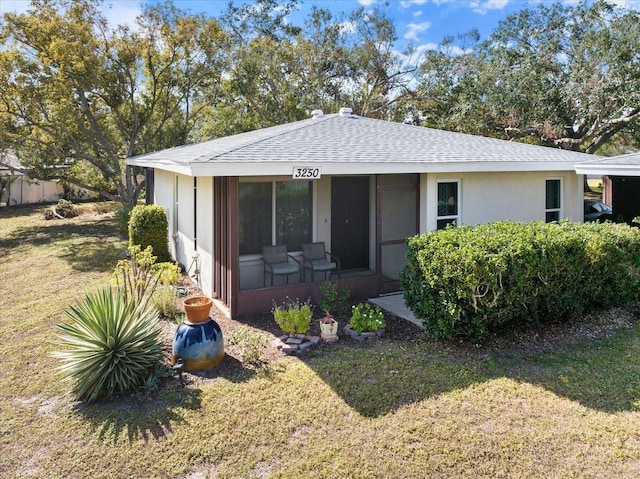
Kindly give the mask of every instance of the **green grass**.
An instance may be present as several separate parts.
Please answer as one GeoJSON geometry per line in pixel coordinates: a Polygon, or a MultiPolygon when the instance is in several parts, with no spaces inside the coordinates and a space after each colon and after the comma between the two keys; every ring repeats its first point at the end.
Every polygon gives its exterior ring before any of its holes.
{"type": "Polygon", "coordinates": [[[145,400],[134,396],[91,405],[74,402],[54,370],[59,364],[51,358],[53,325],[66,320],[64,310],[73,302],[109,282],[112,269],[127,245],[115,235],[115,222],[110,216],[44,221],[41,208],[24,208],[17,210],[0,210],[0,361],[0,469],[5,477],[67,478],[192,477],[239,478],[444,478],[637,477],[640,473],[640,327],[633,322],[630,327],[538,348],[495,349],[458,342],[436,343],[425,338],[408,341],[382,340],[365,346],[346,341],[320,347],[306,358],[285,358],[258,372],[238,369],[235,374],[187,375],[188,386],[182,392],[173,378],[166,381],[158,394],[145,400]]]}
{"type": "Polygon", "coordinates": [[[594,193],[602,194],[603,186],[603,182],[602,178],[591,178],[587,180],[588,185],[594,193]]]}

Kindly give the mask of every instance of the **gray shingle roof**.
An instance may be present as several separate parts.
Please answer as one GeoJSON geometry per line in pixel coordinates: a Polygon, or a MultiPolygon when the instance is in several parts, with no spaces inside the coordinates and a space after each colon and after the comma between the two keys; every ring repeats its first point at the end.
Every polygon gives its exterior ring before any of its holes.
{"type": "Polygon", "coordinates": [[[347,172],[373,173],[380,172],[485,171],[572,170],[575,163],[584,162],[594,157],[580,153],[409,125],[355,116],[332,114],[204,142],[164,150],[131,158],[126,161],[130,164],[187,172],[197,175],[255,175],[288,173],[293,165],[321,166],[324,174],[347,172]]]}
{"type": "Polygon", "coordinates": [[[609,175],[616,176],[640,176],[640,152],[628,154],[613,157],[605,158],[600,157],[589,160],[576,165],[576,171],[580,174],[609,175]]]}

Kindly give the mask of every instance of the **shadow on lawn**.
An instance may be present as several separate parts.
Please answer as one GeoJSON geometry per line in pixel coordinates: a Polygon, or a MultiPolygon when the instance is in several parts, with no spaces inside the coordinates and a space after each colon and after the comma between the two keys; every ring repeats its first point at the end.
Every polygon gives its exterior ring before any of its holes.
{"type": "Polygon", "coordinates": [[[640,410],[640,325],[636,324],[627,329],[623,328],[608,337],[576,339],[560,346],[535,345],[512,346],[506,349],[466,342],[435,342],[424,337],[411,340],[386,339],[370,344],[356,344],[350,340],[341,338],[340,345],[325,345],[304,360],[346,403],[363,416],[378,417],[394,411],[403,406],[474,385],[502,378],[539,386],[563,398],[577,402],[588,408],[609,413],[640,410]]]}
{"type": "Polygon", "coordinates": [[[79,403],[74,409],[90,423],[91,434],[96,436],[101,441],[116,444],[125,437],[130,443],[139,440],[160,439],[172,434],[175,426],[188,422],[180,412],[185,410],[192,411],[200,409],[202,405],[202,391],[198,386],[201,381],[219,378],[235,382],[243,382],[248,380],[257,372],[243,368],[242,362],[227,354],[222,362],[212,369],[195,373],[183,373],[184,388],[177,375],[163,378],[159,390],[152,398],[144,398],[133,395],[90,404],[79,403]]]}
{"type": "Polygon", "coordinates": [[[181,391],[176,391],[164,394],[161,398],[146,401],[141,399],[129,398],[102,403],[96,403],[88,405],[79,405],[75,410],[89,422],[92,435],[96,434],[99,440],[116,444],[125,433],[129,442],[140,440],[159,439],[171,434],[175,424],[181,424],[186,422],[180,410],[195,410],[200,408],[202,391],[198,389],[185,389],[181,391]]]}
{"type": "Polygon", "coordinates": [[[46,246],[52,250],[52,254],[57,255],[65,260],[77,271],[109,271],[114,268],[117,260],[122,259],[126,246],[125,241],[117,236],[115,222],[111,217],[84,221],[76,219],[66,220],[52,220],[42,225],[27,226],[18,228],[10,235],[0,241],[0,248],[9,254],[14,250],[26,250],[34,246],[41,247],[46,246]]]}

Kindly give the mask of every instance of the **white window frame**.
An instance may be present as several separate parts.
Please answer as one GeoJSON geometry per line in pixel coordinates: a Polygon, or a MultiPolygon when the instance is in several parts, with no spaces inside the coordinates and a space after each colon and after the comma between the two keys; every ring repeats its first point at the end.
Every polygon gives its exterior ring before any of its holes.
{"type": "Polygon", "coordinates": [[[455,220],[456,226],[460,226],[461,222],[461,206],[462,202],[461,179],[442,179],[436,181],[436,199],[435,203],[436,215],[436,229],[438,229],[438,222],[442,220],[446,220],[450,222],[451,220],[455,220]],[[438,210],[439,185],[446,183],[455,183],[457,191],[457,213],[454,215],[447,215],[439,216],[438,210]]]}
{"type": "Polygon", "coordinates": [[[547,213],[558,213],[558,221],[563,217],[563,193],[564,189],[563,184],[563,178],[559,177],[550,177],[545,179],[544,199],[545,201],[545,215],[544,219],[547,223],[547,213]],[[559,181],[559,206],[552,208],[548,208],[546,203],[547,199],[547,186],[550,181],[559,181]]]}

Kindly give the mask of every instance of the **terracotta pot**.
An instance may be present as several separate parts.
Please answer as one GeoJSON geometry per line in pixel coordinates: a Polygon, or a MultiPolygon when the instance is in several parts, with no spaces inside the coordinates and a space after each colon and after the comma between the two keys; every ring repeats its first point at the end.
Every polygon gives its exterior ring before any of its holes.
{"type": "Polygon", "coordinates": [[[214,367],[224,359],[225,354],[223,337],[221,329],[214,320],[209,318],[204,322],[193,324],[188,322],[184,322],[179,325],[174,336],[172,347],[172,364],[175,364],[180,357],[185,360],[184,371],[195,371],[207,369],[214,367]]]}
{"type": "Polygon", "coordinates": [[[195,324],[204,322],[208,320],[210,315],[210,311],[212,304],[212,299],[205,296],[193,296],[185,299],[183,305],[189,323],[195,324]]]}

